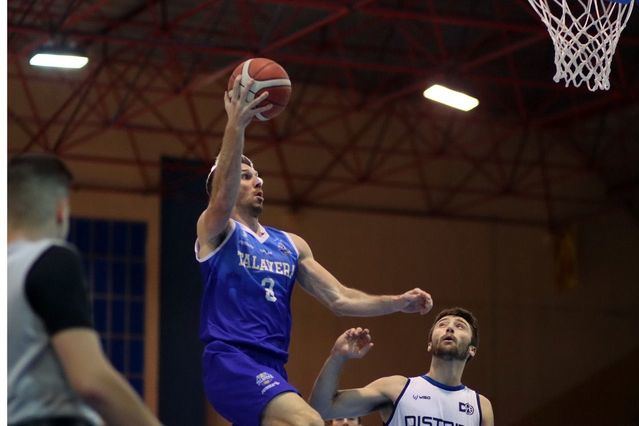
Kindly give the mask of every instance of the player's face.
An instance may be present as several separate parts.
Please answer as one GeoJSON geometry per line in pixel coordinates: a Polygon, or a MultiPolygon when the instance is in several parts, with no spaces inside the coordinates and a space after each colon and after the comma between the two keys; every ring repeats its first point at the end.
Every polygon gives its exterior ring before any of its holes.
{"type": "Polygon", "coordinates": [[[432,351],[433,356],[446,360],[461,360],[465,361],[470,355],[475,356],[476,348],[470,345],[472,334],[472,330],[469,324],[465,319],[455,316],[445,316],[438,320],[433,329],[431,341],[429,345],[429,351],[432,351]]]}
{"type": "Polygon", "coordinates": [[[237,202],[238,206],[244,207],[250,209],[251,213],[257,216],[262,212],[264,200],[263,185],[263,180],[258,176],[258,172],[253,168],[246,164],[242,164],[240,188],[237,202]]]}
{"type": "Polygon", "coordinates": [[[354,417],[349,418],[337,419],[332,420],[332,423],[329,424],[332,426],[355,426],[359,425],[358,418],[354,417]]]}

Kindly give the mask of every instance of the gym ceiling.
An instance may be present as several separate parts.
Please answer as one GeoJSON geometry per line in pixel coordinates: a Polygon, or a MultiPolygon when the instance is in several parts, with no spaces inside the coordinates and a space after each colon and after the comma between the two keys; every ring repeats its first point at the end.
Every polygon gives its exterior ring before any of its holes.
{"type": "Polygon", "coordinates": [[[284,114],[269,122],[250,125],[245,149],[264,178],[267,202],[297,210],[309,208],[504,223],[553,229],[622,208],[639,219],[639,12],[635,11],[621,37],[612,65],[611,90],[594,92],[554,82],[553,45],[544,26],[526,0],[452,1],[337,1],[293,0],[254,1],[8,0],[8,154],[30,151],[55,152],[68,162],[76,175],[78,189],[154,195],[161,193],[160,164],[164,156],[211,162],[218,149],[226,118],[221,99],[232,69],[248,57],[269,57],[285,67],[293,83],[293,96],[284,114]],[[73,71],[34,68],[28,62],[32,52],[47,44],[72,46],[86,52],[91,60],[84,69],[73,71]],[[436,82],[479,98],[480,106],[466,114],[424,99],[422,91],[436,82]]]}

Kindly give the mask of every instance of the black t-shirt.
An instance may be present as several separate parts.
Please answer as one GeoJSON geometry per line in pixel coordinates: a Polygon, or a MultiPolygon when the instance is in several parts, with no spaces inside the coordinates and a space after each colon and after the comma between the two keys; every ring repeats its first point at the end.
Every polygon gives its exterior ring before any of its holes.
{"type": "Polygon", "coordinates": [[[25,288],[27,299],[33,309],[43,321],[50,336],[65,329],[76,327],[92,328],[91,311],[88,294],[79,254],[69,247],[53,246],[43,253],[30,269],[26,279],[25,288]]]}

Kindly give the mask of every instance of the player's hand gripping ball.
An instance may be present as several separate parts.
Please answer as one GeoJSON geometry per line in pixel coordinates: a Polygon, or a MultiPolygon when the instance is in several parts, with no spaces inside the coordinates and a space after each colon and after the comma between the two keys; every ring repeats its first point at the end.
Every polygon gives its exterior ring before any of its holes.
{"type": "Polygon", "coordinates": [[[245,61],[237,66],[230,77],[228,84],[229,94],[233,88],[236,77],[241,74],[240,87],[245,87],[250,79],[254,80],[246,99],[247,103],[259,96],[265,91],[269,93],[268,97],[256,107],[260,107],[272,104],[271,108],[256,115],[257,119],[262,121],[266,121],[276,116],[282,112],[286,106],[290,98],[291,92],[291,82],[284,68],[277,63],[269,59],[263,58],[253,58],[245,61]]]}

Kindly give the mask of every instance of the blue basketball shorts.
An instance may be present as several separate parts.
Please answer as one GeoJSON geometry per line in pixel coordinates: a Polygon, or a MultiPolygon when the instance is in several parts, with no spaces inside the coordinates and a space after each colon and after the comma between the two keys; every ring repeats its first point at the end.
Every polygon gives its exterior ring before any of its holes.
{"type": "Polygon", "coordinates": [[[208,343],[203,352],[203,378],[205,392],[208,400],[216,410],[220,414],[236,426],[259,426],[262,414],[268,403],[277,395],[287,392],[300,393],[287,380],[287,376],[282,363],[260,354],[251,353],[250,355],[235,347],[219,341],[208,343]]]}

